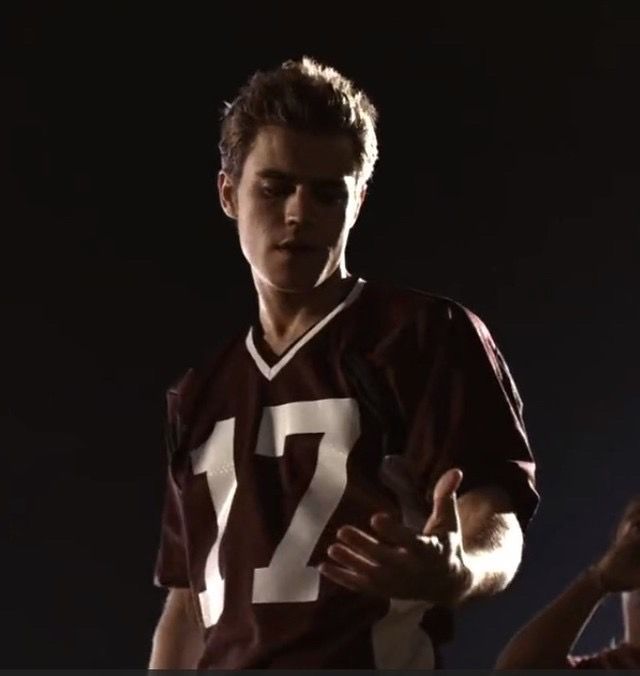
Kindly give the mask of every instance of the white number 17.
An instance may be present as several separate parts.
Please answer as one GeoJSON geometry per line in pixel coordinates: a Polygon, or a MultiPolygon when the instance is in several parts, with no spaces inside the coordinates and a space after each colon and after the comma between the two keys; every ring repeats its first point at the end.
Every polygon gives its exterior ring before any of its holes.
{"type": "MultiPolygon", "coordinates": [[[[276,547],[268,566],[254,569],[252,599],[253,603],[306,602],[318,599],[320,579],[318,571],[307,564],[326,525],[344,493],[347,482],[347,458],[360,434],[359,411],[355,400],[346,398],[296,402],[265,408],[262,414],[255,451],[260,456],[283,458],[286,438],[290,435],[308,433],[321,433],[316,466],[312,479],[297,507],[283,538],[276,547]]],[[[205,473],[217,521],[217,537],[208,555],[205,567],[205,590],[198,595],[205,627],[215,625],[223,611],[225,584],[220,572],[220,544],[225,531],[237,485],[234,458],[235,417],[217,422],[208,440],[190,454],[194,474],[205,473]]]]}

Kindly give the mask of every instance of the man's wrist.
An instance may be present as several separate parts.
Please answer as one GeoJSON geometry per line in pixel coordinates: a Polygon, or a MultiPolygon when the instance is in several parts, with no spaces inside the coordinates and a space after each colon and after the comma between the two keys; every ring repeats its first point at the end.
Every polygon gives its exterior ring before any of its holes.
{"type": "Polygon", "coordinates": [[[474,571],[473,562],[473,557],[463,554],[460,558],[460,565],[456,575],[456,580],[452,587],[451,599],[448,605],[452,606],[456,606],[463,602],[472,595],[474,590],[477,586],[478,572],[474,571]]]}
{"type": "Polygon", "coordinates": [[[588,567],[583,575],[584,578],[589,587],[598,598],[603,598],[614,591],[599,561],[598,562],[588,567]]]}

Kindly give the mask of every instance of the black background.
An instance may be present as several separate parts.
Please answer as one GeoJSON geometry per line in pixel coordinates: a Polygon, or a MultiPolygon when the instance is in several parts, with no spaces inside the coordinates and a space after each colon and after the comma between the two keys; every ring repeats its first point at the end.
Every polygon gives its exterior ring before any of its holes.
{"type": "MultiPolygon", "coordinates": [[[[638,488],[638,274],[640,191],[638,86],[640,6],[635,2],[464,3],[448,1],[410,5],[287,3],[121,3],[15,2],[2,5],[2,172],[2,486],[2,667],[143,667],[163,595],[151,583],[163,483],[163,388],[254,312],[252,287],[230,223],[221,214],[214,189],[218,111],[251,72],[306,53],[334,65],[366,89],[380,110],[380,160],[367,203],[349,246],[350,271],[366,278],[390,281],[451,295],[480,314],[502,348],[523,396],[529,433],[539,461],[540,511],[530,527],[521,574],[504,595],[460,611],[457,640],[447,651],[448,667],[488,667],[511,632],[604,548],[620,508],[638,488]]],[[[579,644],[582,650],[596,649],[620,633],[619,608],[614,599],[605,605],[579,644]]]]}

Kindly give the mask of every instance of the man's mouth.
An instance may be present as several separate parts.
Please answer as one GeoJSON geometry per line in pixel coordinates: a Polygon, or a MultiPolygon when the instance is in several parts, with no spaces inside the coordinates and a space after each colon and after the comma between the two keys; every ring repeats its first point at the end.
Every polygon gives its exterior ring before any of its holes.
{"type": "Polygon", "coordinates": [[[277,245],[276,247],[278,250],[287,251],[293,253],[309,253],[317,251],[318,247],[307,243],[292,241],[286,241],[277,245]]]}

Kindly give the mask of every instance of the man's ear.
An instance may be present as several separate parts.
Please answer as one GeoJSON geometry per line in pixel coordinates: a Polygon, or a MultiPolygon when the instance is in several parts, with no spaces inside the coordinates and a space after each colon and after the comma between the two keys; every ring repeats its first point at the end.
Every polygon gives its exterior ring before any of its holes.
{"type": "Polygon", "coordinates": [[[217,179],[217,186],[221,207],[225,214],[230,218],[236,220],[238,212],[237,205],[237,192],[235,184],[229,175],[225,172],[221,170],[218,174],[217,179]]]}
{"type": "Polygon", "coordinates": [[[356,204],[354,208],[354,213],[352,218],[352,222],[350,227],[353,227],[357,221],[361,208],[365,200],[367,193],[367,185],[366,183],[357,188],[356,204]]]}

